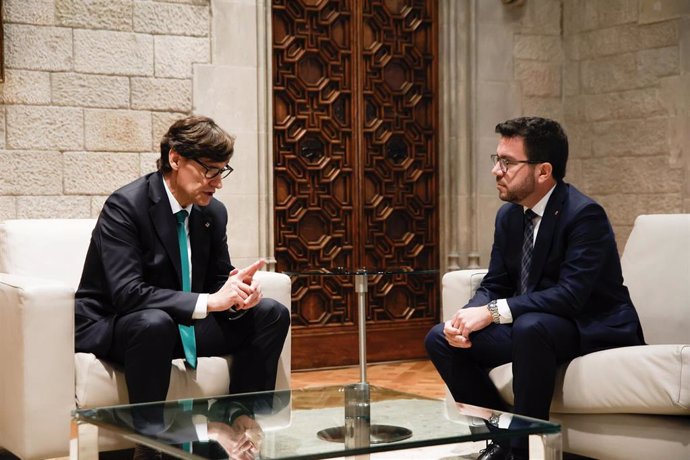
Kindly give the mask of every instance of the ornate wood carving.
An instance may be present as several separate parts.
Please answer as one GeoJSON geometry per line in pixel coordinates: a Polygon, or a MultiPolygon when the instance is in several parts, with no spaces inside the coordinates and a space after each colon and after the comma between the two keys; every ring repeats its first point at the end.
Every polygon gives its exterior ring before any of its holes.
{"type": "MultiPolygon", "coordinates": [[[[438,187],[435,139],[436,111],[436,52],[435,3],[421,0],[273,0],[273,54],[276,260],[279,272],[340,267],[391,267],[438,268],[438,187]]],[[[357,363],[356,329],[357,321],[353,279],[348,277],[312,277],[293,278],[293,364],[295,368],[357,363]],[[321,360],[299,347],[324,343],[324,337],[330,337],[331,349],[321,360]]],[[[415,343],[402,342],[408,357],[423,355],[421,336],[436,321],[440,300],[437,276],[381,276],[372,278],[369,287],[367,320],[371,346],[397,334],[415,343]]],[[[403,357],[398,346],[386,347],[384,343],[369,353],[371,359],[394,359],[403,357]]]]}

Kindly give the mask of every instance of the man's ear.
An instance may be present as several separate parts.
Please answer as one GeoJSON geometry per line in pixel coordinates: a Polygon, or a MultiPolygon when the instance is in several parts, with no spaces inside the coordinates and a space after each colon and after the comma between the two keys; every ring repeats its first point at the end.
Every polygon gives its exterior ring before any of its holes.
{"type": "Polygon", "coordinates": [[[174,171],[177,171],[180,167],[180,163],[181,155],[171,148],[169,151],[168,155],[169,163],[171,167],[174,171]]]}
{"type": "Polygon", "coordinates": [[[537,168],[538,170],[538,180],[541,182],[551,179],[553,176],[553,166],[548,161],[544,163],[540,163],[537,168]]]}

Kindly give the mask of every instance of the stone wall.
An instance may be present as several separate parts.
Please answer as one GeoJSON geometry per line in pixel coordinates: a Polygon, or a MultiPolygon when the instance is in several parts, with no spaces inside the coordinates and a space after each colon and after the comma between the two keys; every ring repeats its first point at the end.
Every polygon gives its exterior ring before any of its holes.
{"type": "Polygon", "coordinates": [[[491,173],[490,155],[495,153],[498,137],[495,131],[496,124],[513,117],[525,115],[537,115],[563,120],[562,91],[563,53],[561,31],[561,2],[554,0],[527,0],[523,6],[504,6],[499,2],[477,1],[477,102],[475,135],[477,139],[474,155],[476,156],[474,173],[477,179],[477,243],[481,266],[488,264],[493,235],[493,227],[496,211],[503,203],[498,198],[494,177],[491,173]]]}
{"type": "Polygon", "coordinates": [[[210,59],[210,0],[141,1],[120,0],[3,0],[5,82],[1,83],[0,142],[0,218],[93,217],[97,215],[105,198],[118,187],[155,168],[160,137],[174,119],[191,112],[193,63],[207,63],[210,59]]]}
{"type": "Polygon", "coordinates": [[[479,253],[479,266],[487,265],[492,240],[495,211],[500,206],[487,157],[496,149],[497,137],[492,130],[496,123],[514,116],[535,115],[551,117],[562,122],[571,140],[571,154],[566,180],[602,203],[610,216],[622,252],[636,216],[641,214],[690,212],[690,0],[527,0],[520,6],[502,6],[495,2],[467,0],[476,7],[476,109],[465,116],[474,117],[474,146],[460,155],[470,155],[475,168],[476,185],[473,189],[476,212],[474,221],[457,221],[458,226],[470,226],[475,236],[474,246],[467,251],[479,253]]]}
{"type": "Polygon", "coordinates": [[[569,180],[597,199],[605,206],[616,231],[621,252],[637,214],[690,212],[690,0],[620,0],[603,2],[595,0],[566,0],[564,4],[563,41],[565,58],[564,67],[564,121],[572,141],[569,180]]]}

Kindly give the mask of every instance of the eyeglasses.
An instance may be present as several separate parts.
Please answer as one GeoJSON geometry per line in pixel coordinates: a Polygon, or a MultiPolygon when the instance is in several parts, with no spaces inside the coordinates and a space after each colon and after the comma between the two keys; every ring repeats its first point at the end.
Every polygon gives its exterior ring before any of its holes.
{"type": "Polygon", "coordinates": [[[205,170],[205,178],[209,179],[213,179],[220,175],[221,175],[221,178],[226,178],[229,174],[233,172],[234,169],[228,165],[223,168],[214,167],[206,164],[196,158],[192,158],[192,160],[201,165],[205,170]]]}
{"type": "Polygon", "coordinates": [[[531,160],[513,160],[506,158],[500,157],[494,153],[491,157],[492,164],[495,166],[498,163],[500,166],[501,171],[505,174],[508,170],[509,166],[522,163],[527,164],[537,164],[542,163],[541,161],[531,160]]]}

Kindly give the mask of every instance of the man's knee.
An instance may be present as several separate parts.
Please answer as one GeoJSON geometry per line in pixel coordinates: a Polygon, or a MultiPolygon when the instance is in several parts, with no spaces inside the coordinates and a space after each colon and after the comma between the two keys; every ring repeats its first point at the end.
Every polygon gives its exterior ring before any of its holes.
{"type": "Polygon", "coordinates": [[[156,309],[147,309],[132,313],[133,317],[128,322],[129,333],[133,336],[139,335],[144,336],[148,339],[164,341],[176,341],[178,332],[177,324],[169,314],[162,310],[156,309]]]}
{"type": "Polygon", "coordinates": [[[444,324],[441,323],[434,326],[427,334],[424,341],[425,347],[428,355],[431,356],[442,346],[447,343],[444,336],[443,331],[444,324]]]}
{"type": "Polygon", "coordinates": [[[281,303],[274,299],[268,298],[264,298],[255,308],[259,309],[265,319],[266,322],[274,325],[278,328],[287,330],[291,321],[290,311],[281,303]]]}
{"type": "Polygon", "coordinates": [[[529,313],[520,316],[514,321],[512,335],[515,346],[517,349],[522,345],[527,345],[531,343],[536,343],[541,346],[545,345],[555,349],[573,347],[577,348],[577,339],[578,337],[577,328],[574,322],[566,318],[546,313],[529,313]]]}
{"type": "Polygon", "coordinates": [[[512,330],[513,340],[521,338],[519,337],[531,336],[535,334],[542,334],[547,332],[546,324],[549,314],[541,313],[527,313],[520,316],[514,320],[512,330]]]}

